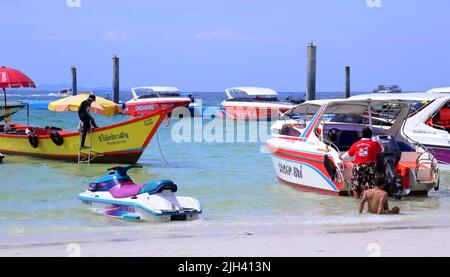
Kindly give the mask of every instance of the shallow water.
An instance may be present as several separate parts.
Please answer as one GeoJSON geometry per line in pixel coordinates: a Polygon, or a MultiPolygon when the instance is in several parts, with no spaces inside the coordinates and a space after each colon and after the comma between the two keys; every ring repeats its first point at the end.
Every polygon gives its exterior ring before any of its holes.
{"type": "MultiPolygon", "coordinates": [[[[439,192],[431,191],[428,197],[408,197],[398,201],[391,200],[391,205],[398,205],[403,213],[398,216],[377,216],[356,214],[357,202],[349,197],[326,196],[313,193],[303,192],[281,184],[277,181],[269,155],[261,152],[262,141],[225,143],[190,142],[175,143],[172,138],[172,129],[179,121],[173,120],[169,127],[162,125],[139,161],[145,167],[141,169],[134,169],[129,173],[136,182],[143,182],[153,179],[172,179],[179,185],[178,195],[191,196],[200,199],[204,210],[200,220],[189,222],[151,223],[139,223],[114,219],[95,214],[85,208],[76,197],[78,193],[86,189],[86,185],[105,174],[109,165],[82,165],[17,156],[8,156],[4,164],[0,165],[0,242],[7,243],[36,235],[45,235],[49,237],[53,235],[113,231],[140,231],[151,232],[157,235],[168,230],[178,230],[192,226],[214,226],[219,228],[227,226],[275,226],[279,224],[289,224],[305,226],[316,226],[331,225],[335,226],[400,223],[413,222],[417,223],[429,221],[449,222],[450,200],[450,173],[444,172],[441,176],[441,188],[439,192]]],[[[51,125],[74,130],[78,121],[76,113],[55,113],[43,110],[31,110],[32,117],[31,124],[40,126],[51,125]]],[[[104,125],[125,120],[124,116],[105,118],[97,117],[98,124],[104,125]]],[[[14,118],[16,122],[25,122],[25,111],[20,111],[14,118]]],[[[244,132],[249,133],[259,125],[240,123],[244,125],[244,132]]],[[[202,120],[205,126],[210,120],[202,120]]]]}

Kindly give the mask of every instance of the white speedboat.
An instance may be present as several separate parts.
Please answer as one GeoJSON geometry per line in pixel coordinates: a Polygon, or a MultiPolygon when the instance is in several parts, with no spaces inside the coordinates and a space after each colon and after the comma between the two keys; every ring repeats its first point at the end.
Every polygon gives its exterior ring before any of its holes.
{"type": "Polygon", "coordinates": [[[438,164],[433,155],[424,148],[409,141],[402,131],[403,124],[408,115],[410,104],[395,101],[353,100],[320,100],[308,101],[291,109],[279,120],[272,127],[272,137],[268,140],[266,145],[270,153],[277,177],[282,182],[300,189],[334,195],[349,195],[352,187],[350,182],[352,173],[352,163],[341,159],[342,155],[352,144],[360,139],[362,129],[366,126],[373,127],[375,138],[384,147],[384,152],[378,155],[377,170],[387,177],[388,182],[386,187],[392,196],[400,197],[410,194],[427,194],[429,190],[439,186],[439,175],[438,164]],[[394,119],[388,123],[378,119],[376,127],[373,120],[372,113],[381,107],[388,108],[394,105],[397,112],[394,119]],[[335,122],[325,119],[324,115],[347,116],[361,117],[361,121],[335,122]]]}
{"type": "Polygon", "coordinates": [[[257,87],[237,87],[225,89],[225,91],[228,98],[219,105],[219,111],[217,116],[221,118],[248,120],[267,120],[278,119],[281,114],[293,107],[292,103],[280,101],[278,97],[278,93],[273,89],[257,87]]]}
{"type": "Polygon", "coordinates": [[[410,113],[406,122],[402,130],[404,136],[414,143],[420,144],[432,152],[438,161],[445,164],[450,164],[450,94],[439,93],[437,88],[434,93],[417,93],[387,94],[368,94],[353,96],[348,99],[370,99],[383,101],[384,100],[395,100],[407,102],[412,104],[410,113]]]}
{"type": "Polygon", "coordinates": [[[397,85],[380,85],[375,89],[374,89],[373,93],[400,93],[402,92],[399,86],[397,85]]]}
{"type": "Polygon", "coordinates": [[[171,87],[151,86],[153,87],[140,87],[132,88],[132,92],[133,98],[126,102],[125,105],[124,114],[135,116],[142,115],[146,115],[155,111],[156,110],[168,110],[169,112],[178,107],[184,107],[188,108],[192,101],[192,99],[186,96],[182,96],[177,88],[171,87]]]}

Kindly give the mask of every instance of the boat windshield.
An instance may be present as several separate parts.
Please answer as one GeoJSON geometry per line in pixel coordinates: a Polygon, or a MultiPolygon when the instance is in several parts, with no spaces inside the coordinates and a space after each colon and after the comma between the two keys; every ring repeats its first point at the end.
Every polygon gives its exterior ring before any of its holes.
{"type": "Polygon", "coordinates": [[[158,98],[163,97],[161,98],[174,97],[180,97],[180,92],[176,91],[156,91],[150,88],[137,88],[133,90],[136,95],[138,99],[153,98],[158,98]]]}
{"type": "Polygon", "coordinates": [[[280,101],[278,97],[271,95],[260,95],[256,96],[244,96],[234,97],[227,100],[227,101],[242,102],[278,102],[280,101]]]}

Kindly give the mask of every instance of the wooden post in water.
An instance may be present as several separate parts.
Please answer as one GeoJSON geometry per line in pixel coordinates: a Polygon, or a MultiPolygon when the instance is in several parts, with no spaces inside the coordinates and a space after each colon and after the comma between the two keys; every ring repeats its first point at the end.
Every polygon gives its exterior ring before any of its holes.
{"type": "Polygon", "coordinates": [[[120,99],[119,92],[119,57],[116,56],[118,55],[114,55],[112,59],[113,63],[113,73],[112,86],[113,100],[115,103],[119,103],[120,99]]]}
{"type": "Polygon", "coordinates": [[[76,67],[74,66],[73,65],[71,69],[72,79],[72,95],[77,95],[77,78],[76,67]]]}
{"type": "Polygon", "coordinates": [[[316,46],[315,46],[312,41],[307,47],[307,99],[305,100],[312,100],[316,99],[316,46]]]}
{"type": "Polygon", "coordinates": [[[350,96],[350,66],[346,66],[345,69],[345,98],[349,98],[350,96]]]}

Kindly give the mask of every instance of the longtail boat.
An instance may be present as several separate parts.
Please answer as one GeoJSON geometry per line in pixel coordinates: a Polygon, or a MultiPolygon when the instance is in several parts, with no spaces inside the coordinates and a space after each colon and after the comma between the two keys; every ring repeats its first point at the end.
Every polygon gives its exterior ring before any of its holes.
{"type": "Polygon", "coordinates": [[[167,112],[164,109],[141,117],[136,117],[130,120],[120,123],[108,126],[93,129],[91,135],[87,135],[86,144],[92,146],[88,149],[80,149],[80,134],[79,132],[39,128],[18,124],[10,124],[12,130],[5,132],[4,125],[0,125],[0,152],[7,154],[38,157],[43,158],[61,160],[72,162],[76,162],[88,156],[91,163],[118,163],[135,164],[137,162],[165,117],[167,112]],[[35,134],[34,138],[30,136],[30,129],[35,134]]]}

